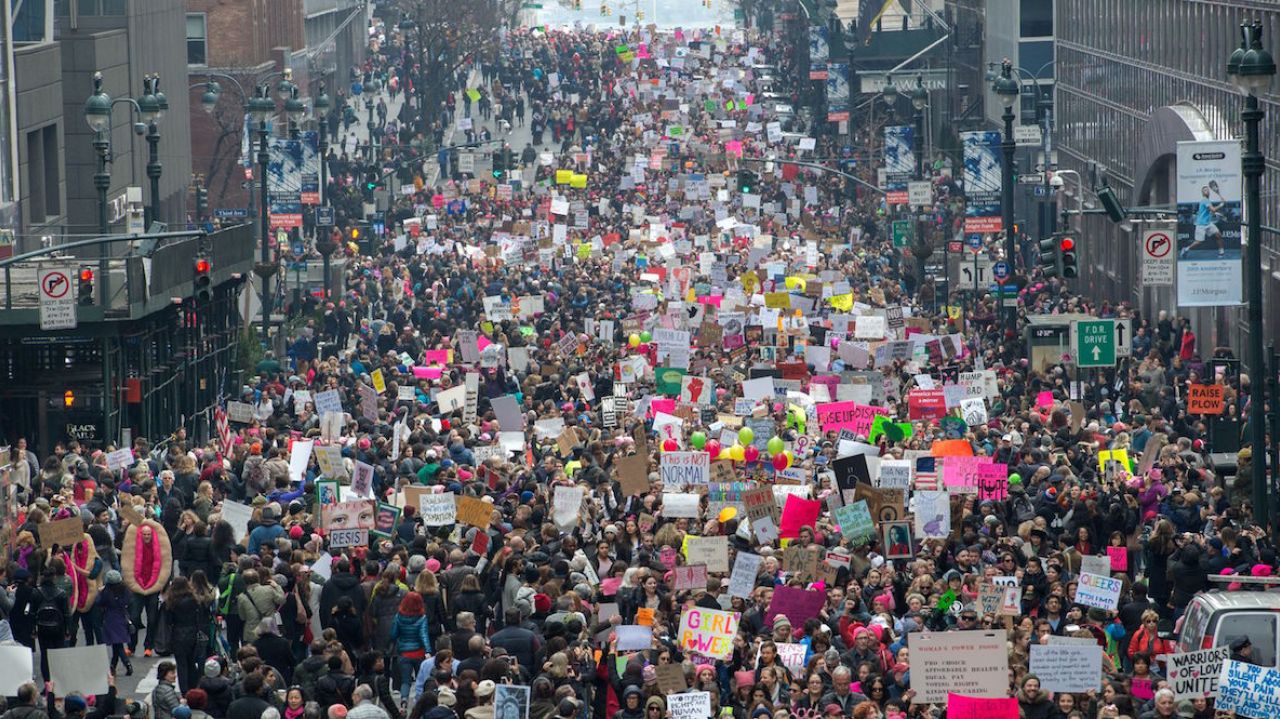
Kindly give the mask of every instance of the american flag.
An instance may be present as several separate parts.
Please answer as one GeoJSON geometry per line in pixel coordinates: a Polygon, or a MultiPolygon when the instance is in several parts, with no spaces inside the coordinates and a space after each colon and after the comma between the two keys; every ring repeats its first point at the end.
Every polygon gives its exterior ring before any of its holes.
{"type": "Polygon", "coordinates": [[[224,454],[229,454],[231,449],[232,434],[229,425],[228,417],[223,407],[219,406],[214,409],[215,426],[217,431],[221,449],[224,454]]]}

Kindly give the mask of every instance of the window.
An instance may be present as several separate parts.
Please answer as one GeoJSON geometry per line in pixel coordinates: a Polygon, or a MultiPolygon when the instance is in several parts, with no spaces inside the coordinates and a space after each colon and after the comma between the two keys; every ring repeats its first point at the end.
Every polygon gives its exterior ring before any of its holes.
{"type": "Polygon", "coordinates": [[[205,65],[207,61],[207,16],[202,13],[193,13],[186,16],[187,59],[189,65],[205,65]]]}
{"type": "Polygon", "coordinates": [[[1257,665],[1274,667],[1276,663],[1276,615],[1267,613],[1244,612],[1231,612],[1222,617],[1214,634],[1214,646],[1226,646],[1239,637],[1246,637],[1251,640],[1253,647],[1252,659],[1257,665]]]}
{"type": "Polygon", "coordinates": [[[79,16],[119,16],[125,14],[125,0],[77,0],[77,11],[79,16]]]}
{"type": "Polygon", "coordinates": [[[1053,2],[1042,0],[1022,0],[1020,7],[1020,37],[1024,38],[1035,37],[1045,37],[1053,35],[1053,2]]]}

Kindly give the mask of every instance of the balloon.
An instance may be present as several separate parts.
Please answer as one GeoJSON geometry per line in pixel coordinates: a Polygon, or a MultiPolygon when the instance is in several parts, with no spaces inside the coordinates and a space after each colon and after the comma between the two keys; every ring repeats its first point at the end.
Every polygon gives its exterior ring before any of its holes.
{"type": "Polygon", "coordinates": [[[731,520],[737,516],[737,508],[729,505],[721,510],[718,516],[718,521],[721,523],[725,523],[731,520]]]}
{"type": "Polygon", "coordinates": [[[650,331],[645,330],[640,333],[640,338],[642,342],[647,343],[652,340],[652,336],[650,331]]]}
{"type": "Polygon", "coordinates": [[[782,453],[785,448],[785,443],[780,437],[774,436],[768,440],[767,447],[768,452],[772,455],[777,455],[782,453]]]}
{"type": "Polygon", "coordinates": [[[716,456],[718,460],[732,460],[732,455],[731,450],[728,448],[721,448],[716,456]]]}
{"type": "Polygon", "coordinates": [[[641,339],[639,335],[635,333],[631,333],[628,339],[628,343],[630,347],[635,348],[641,343],[641,339]]]}
{"type": "Polygon", "coordinates": [[[787,466],[789,467],[794,464],[795,458],[791,451],[789,450],[784,452],[784,456],[787,458],[787,466]]]}
{"type": "Polygon", "coordinates": [[[706,442],[705,449],[710,456],[713,457],[719,458],[722,453],[722,448],[719,441],[713,439],[706,442]]]}
{"type": "Polygon", "coordinates": [[[664,441],[662,446],[664,451],[671,452],[677,451],[679,448],[677,441],[669,438],[664,441]]]}
{"type": "Polygon", "coordinates": [[[743,452],[745,461],[750,462],[754,462],[759,459],[760,451],[753,445],[745,445],[743,452]]]}
{"type": "Polygon", "coordinates": [[[776,471],[781,471],[786,469],[788,465],[787,455],[779,453],[781,454],[775,454],[772,458],[772,463],[776,471]]]}
{"type": "Polygon", "coordinates": [[[730,457],[735,461],[744,461],[745,454],[743,446],[739,445],[734,445],[730,450],[730,457]]]}
{"type": "Polygon", "coordinates": [[[749,427],[742,427],[737,434],[739,442],[743,445],[747,445],[752,443],[754,439],[754,431],[749,427]]]}
{"type": "Polygon", "coordinates": [[[706,434],[700,431],[696,431],[691,434],[690,440],[691,444],[694,448],[699,450],[703,449],[707,441],[706,434]]]}

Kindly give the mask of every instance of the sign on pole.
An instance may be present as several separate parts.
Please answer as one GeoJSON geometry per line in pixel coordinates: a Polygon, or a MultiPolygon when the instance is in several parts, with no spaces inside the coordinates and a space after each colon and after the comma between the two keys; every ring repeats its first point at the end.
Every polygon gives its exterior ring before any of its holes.
{"type": "Polygon", "coordinates": [[[933,204],[933,193],[931,181],[912,181],[908,183],[908,201],[910,205],[918,207],[928,206],[933,204]]]}
{"type": "Polygon", "coordinates": [[[1038,125],[1014,125],[1014,137],[1016,146],[1021,147],[1036,147],[1042,145],[1042,128],[1038,125]]]}
{"type": "Polygon", "coordinates": [[[1079,321],[1073,323],[1074,343],[1077,367],[1113,367],[1116,361],[1116,332],[1114,320],[1108,319],[1079,321]]]}
{"type": "Polygon", "coordinates": [[[39,293],[40,328],[46,330],[76,329],[77,325],[76,308],[76,292],[72,280],[72,270],[65,268],[41,268],[38,275],[39,293]]]}
{"type": "Polygon", "coordinates": [[[1140,239],[1141,284],[1148,287],[1163,286],[1173,286],[1176,269],[1176,263],[1174,251],[1175,243],[1173,231],[1166,228],[1144,229],[1140,239]]]}
{"type": "Polygon", "coordinates": [[[909,246],[912,234],[909,220],[895,220],[892,224],[892,243],[894,247],[905,247],[909,246]]]}

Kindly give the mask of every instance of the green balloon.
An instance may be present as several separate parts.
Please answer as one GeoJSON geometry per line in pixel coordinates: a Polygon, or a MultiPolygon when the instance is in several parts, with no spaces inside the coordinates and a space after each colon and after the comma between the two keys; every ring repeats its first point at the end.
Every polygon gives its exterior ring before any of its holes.
{"type": "Polygon", "coordinates": [[[777,455],[782,453],[785,448],[785,443],[780,437],[774,436],[768,440],[767,447],[768,452],[772,455],[777,455]]]}
{"type": "Polygon", "coordinates": [[[704,432],[696,431],[691,434],[690,439],[691,444],[695,449],[702,450],[706,444],[707,438],[704,432]]]}
{"type": "Polygon", "coordinates": [[[649,330],[643,330],[640,335],[641,340],[643,343],[647,343],[651,341],[652,336],[649,330]]]}
{"type": "Polygon", "coordinates": [[[743,427],[739,430],[738,435],[739,443],[745,446],[751,444],[754,439],[754,431],[749,427],[743,427]]]}

